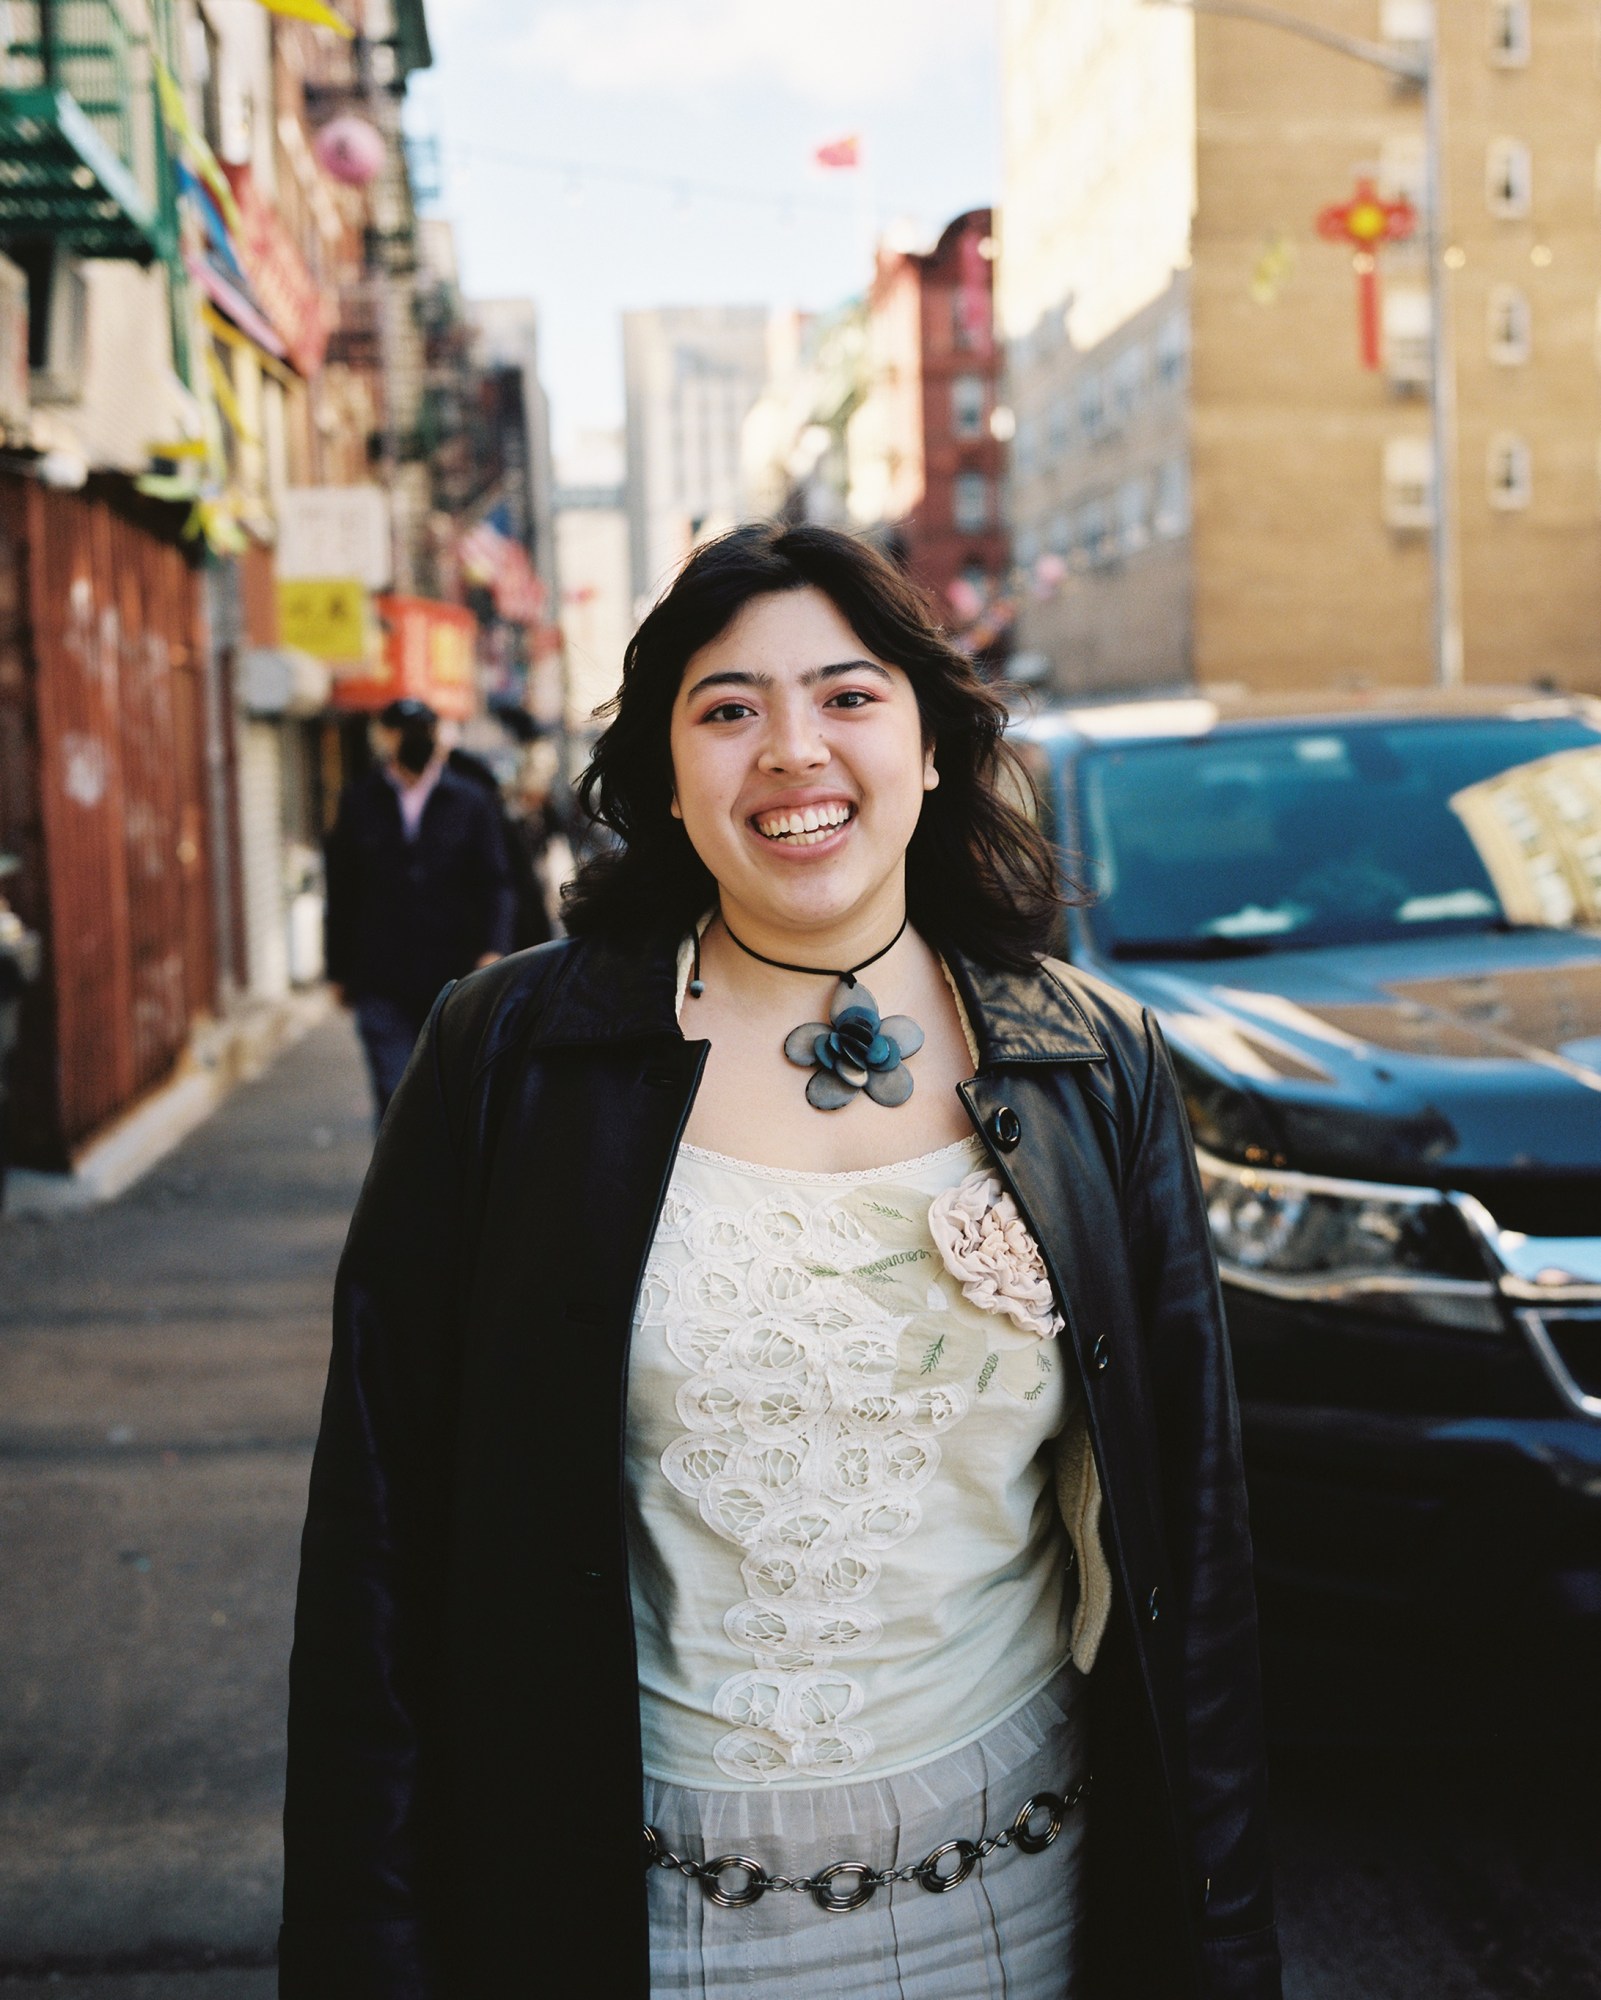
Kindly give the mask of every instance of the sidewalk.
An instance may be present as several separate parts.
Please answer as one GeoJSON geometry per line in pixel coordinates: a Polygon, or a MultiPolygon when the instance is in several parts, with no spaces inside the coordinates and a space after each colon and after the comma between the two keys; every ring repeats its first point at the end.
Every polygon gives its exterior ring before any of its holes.
{"type": "Polygon", "coordinates": [[[339,1016],[317,1026],[118,1201],[76,1216],[0,1220],[0,1715],[0,2000],[267,2000],[277,1920],[285,1678],[300,1520],[322,1386],[332,1274],[369,1148],[369,1102],[353,1033],[339,1016]]]}

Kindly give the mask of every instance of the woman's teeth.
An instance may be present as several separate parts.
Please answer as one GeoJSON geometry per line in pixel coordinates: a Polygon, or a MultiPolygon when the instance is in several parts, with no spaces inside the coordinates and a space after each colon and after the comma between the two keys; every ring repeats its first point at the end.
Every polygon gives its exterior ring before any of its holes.
{"type": "Polygon", "coordinates": [[[754,821],[760,835],[769,840],[781,840],[794,845],[816,844],[848,821],[852,815],[852,809],[844,805],[827,805],[819,807],[767,815],[754,821]]]}

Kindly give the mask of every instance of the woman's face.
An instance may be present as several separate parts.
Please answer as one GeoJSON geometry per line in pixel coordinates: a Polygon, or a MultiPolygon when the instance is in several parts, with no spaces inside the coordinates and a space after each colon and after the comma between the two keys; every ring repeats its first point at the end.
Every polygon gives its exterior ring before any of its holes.
{"type": "Polygon", "coordinates": [[[827,595],[810,588],[759,597],[687,664],[673,711],[670,739],[675,791],[673,809],[719,886],[723,908],[737,928],[740,917],[769,929],[815,931],[857,920],[899,922],[904,902],[904,858],[927,790],[937,781],[911,682],[901,669],[872,657],[827,595]]]}

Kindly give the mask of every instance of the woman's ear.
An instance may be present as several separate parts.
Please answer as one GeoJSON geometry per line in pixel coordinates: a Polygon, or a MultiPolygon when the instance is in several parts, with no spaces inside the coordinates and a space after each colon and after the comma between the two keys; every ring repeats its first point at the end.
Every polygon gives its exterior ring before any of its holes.
{"type": "Polygon", "coordinates": [[[931,746],[926,754],[923,778],[923,789],[927,792],[937,788],[940,781],[940,775],[935,764],[933,750],[931,746]]]}
{"type": "Polygon", "coordinates": [[[671,795],[670,804],[670,812],[673,817],[681,821],[683,817],[675,789],[671,795]]]}

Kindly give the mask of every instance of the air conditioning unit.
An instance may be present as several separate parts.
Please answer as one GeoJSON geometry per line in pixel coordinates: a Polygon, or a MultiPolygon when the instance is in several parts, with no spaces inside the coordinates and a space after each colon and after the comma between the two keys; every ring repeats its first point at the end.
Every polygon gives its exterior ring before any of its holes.
{"type": "Polygon", "coordinates": [[[88,287],[80,262],[55,245],[29,263],[31,396],[34,403],[70,403],[81,399],[86,371],[88,336],[88,287]]]}
{"type": "Polygon", "coordinates": [[[0,254],[0,427],[25,427],[29,409],[29,287],[25,272],[8,258],[0,254]]]}

